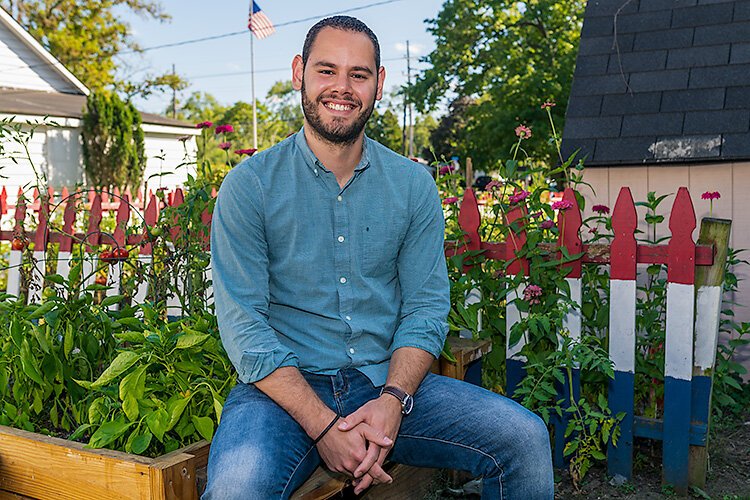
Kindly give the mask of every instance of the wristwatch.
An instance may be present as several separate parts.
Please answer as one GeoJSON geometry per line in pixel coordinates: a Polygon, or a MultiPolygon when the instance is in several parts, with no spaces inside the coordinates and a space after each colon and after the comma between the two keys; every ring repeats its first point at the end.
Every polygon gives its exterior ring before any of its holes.
{"type": "Polygon", "coordinates": [[[394,386],[384,386],[381,390],[381,394],[389,394],[397,398],[400,402],[402,407],[401,411],[403,415],[408,415],[412,412],[414,400],[412,396],[399,388],[394,386]]]}

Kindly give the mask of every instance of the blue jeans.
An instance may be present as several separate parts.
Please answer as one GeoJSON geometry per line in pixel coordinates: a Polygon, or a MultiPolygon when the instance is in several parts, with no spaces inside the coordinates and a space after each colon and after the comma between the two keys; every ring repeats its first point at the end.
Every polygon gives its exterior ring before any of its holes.
{"type": "MultiPolygon", "coordinates": [[[[413,412],[403,418],[400,430],[389,458],[393,462],[422,467],[461,469],[483,478],[483,499],[553,499],[554,486],[548,430],[541,419],[510,399],[461,381],[428,373],[415,395],[413,412]]],[[[225,404],[221,421],[211,445],[208,469],[208,482],[203,500],[288,498],[313,472],[322,462],[310,438],[289,414],[253,385],[239,384],[231,392],[225,404]]],[[[356,369],[344,369],[334,376],[323,376],[302,372],[305,378],[325,404],[344,416],[353,412],[366,402],[379,396],[380,390],[356,369]]]]}

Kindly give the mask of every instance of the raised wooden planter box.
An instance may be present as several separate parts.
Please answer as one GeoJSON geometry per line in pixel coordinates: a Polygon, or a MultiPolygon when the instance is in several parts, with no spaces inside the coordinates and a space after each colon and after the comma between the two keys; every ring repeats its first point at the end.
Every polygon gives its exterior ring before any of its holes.
{"type": "Polygon", "coordinates": [[[207,466],[209,444],[203,441],[157,458],[149,458],[105,449],[87,449],[80,443],[0,426],[0,499],[11,498],[100,500],[111,499],[152,499],[197,500],[196,469],[207,466]]]}

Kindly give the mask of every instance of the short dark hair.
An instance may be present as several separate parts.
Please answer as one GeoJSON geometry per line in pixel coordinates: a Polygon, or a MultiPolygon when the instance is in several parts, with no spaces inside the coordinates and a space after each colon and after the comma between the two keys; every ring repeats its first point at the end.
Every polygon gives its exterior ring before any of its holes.
{"type": "Polygon", "coordinates": [[[347,31],[366,34],[373,44],[375,57],[376,71],[380,68],[380,47],[377,37],[372,30],[359,19],[349,16],[339,15],[323,19],[310,28],[307,34],[304,42],[302,55],[303,67],[306,66],[312,46],[321,30],[327,27],[347,31]]]}

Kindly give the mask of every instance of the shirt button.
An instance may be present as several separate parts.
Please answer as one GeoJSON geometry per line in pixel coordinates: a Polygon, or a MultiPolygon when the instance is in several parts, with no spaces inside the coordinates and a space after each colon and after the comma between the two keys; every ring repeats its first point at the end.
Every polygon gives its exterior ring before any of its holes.
{"type": "Polygon", "coordinates": [[[338,197],[337,195],[337,199],[340,203],[343,199],[343,198],[340,194],[338,197]]]}
{"type": "Polygon", "coordinates": [[[349,321],[352,319],[350,316],[346,316],[345,318],[348,322],[349,321]]]}
{"type": "Polygon", "coordinates": [[[344,242],[345,240],[344,236],[340,235],[341,236],[338,236],[337,240],[340,242],[344,242]]]}
{"type": "Polygon", "coordinates": [[[350,348],[349,351],[350,354],[354,354],[355,353],[355,349],[354,348],[350,348]]]}
{"type": "Polygon", "coordinates": [[[316,169],[314,169],[314,173],[317,175],[318,174],[318,170],[316,169]]]}
{"type": "Polygon", "coordinates": [[[346,277],[341,277],[340,279],[340,283],[345,284],[347,281],[346,277]]]}

